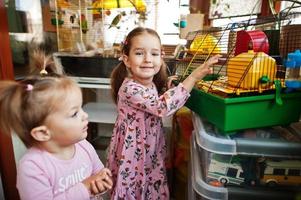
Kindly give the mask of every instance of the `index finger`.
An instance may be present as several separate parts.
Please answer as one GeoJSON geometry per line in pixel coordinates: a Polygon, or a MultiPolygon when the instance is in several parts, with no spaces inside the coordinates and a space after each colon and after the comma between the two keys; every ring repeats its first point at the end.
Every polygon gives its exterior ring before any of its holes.
{"type": "Polygon", "coordinates": [[[111,171],[107,168],[103,168],[102,171],[106,173],[107,175],[112,176],[112,175],[111,171]]]}
{"type": "Polygon", "coordinates": [[[215,55],[211,57],[206,61],[209,65],[217,63],[220,57],[221,59],[222,55],[218,54],[216,55],[215,55]]]}

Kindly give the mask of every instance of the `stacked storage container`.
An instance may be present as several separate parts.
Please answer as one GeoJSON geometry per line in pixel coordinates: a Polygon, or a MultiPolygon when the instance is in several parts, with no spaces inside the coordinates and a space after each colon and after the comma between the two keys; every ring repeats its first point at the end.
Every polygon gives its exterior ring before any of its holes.
{"type": "Polygon", "coordinates": [[[301,130],[301,126],[300,122],[291,124],[290,126],[284,127],[277,126],[272,128],[252,129],[241,131],[232,136],[219,134],[215,126],[204,120],[200,119],[198,115],[193,115],[194,132],[192,136],[191,147],[191,164],[190,168],[191,180],[189,183],[189,199],[224,199],[247,200],[272,199],[291,200],[301,198],[301,144],[300,140],[301,130]],[[277,172],[277,176],[271,176],[277,172]]]}
{"type": "Polygon", "coordinates": [[[187,39],[191,44],[185,58],[178,61],[176,73],[180,77],[178,81],[182,81],[195,69],[216,54],[223,55],[213,67],[213,73],[197,83],[185,105],[196,114],[194,118],[194,133],[192,137],[191,152],[191,171],[192,177],[190,199],[253,199],[279,199],[283,200],[294,199],[301,199],[301,127],[297,128],[292,124],[300,121],[301,107],[301,91],[299,87],[288,83],[299,83],[300,71],[298,62],[301,48],[300,32],[295,25],[291,25],[292,20],[297,16],[287,15],[290,13],[279,13],[279,15],[262,18],[252,18],[248,20],[236,23],[231,23],[226,26],[192,32],[187,39]]]}

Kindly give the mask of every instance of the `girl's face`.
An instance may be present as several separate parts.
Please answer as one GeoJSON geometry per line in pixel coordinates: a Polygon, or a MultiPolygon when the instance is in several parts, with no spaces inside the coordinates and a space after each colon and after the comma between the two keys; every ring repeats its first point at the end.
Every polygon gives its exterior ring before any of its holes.
{"type": "Polygon", "coordinates": [[[66,147],[74,144],[86,138],[87,137],[88,121],[88,114],[83,111],[82,106],[82,96],[81,92],[79,88],[75,88],[71,90],[71,91],[67,93],[63,101],[59,102],[52,114],[47,117],[45,124],[49,130],[51,135],[51,140],[53,144],[60,148],[66,147]]]}
{"type": "Polygon", "coordinates": [[[127,67],[130,71],[132,75],[133,79],[139,81],[140,83],[148,85],[153,79],[154,75],[158,73],[162,65],[161,46],[159,39],[155,36],[151,35],[145,32],[144,34],[136,36],[132,38],[130,51],[129,52],[129,56],[124,55],[124,62],[127,67]]]}

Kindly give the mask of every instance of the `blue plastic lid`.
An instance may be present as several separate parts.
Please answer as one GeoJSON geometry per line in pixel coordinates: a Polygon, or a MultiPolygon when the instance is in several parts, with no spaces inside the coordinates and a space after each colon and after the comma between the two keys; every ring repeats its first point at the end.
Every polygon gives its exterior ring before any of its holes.
{"type": "Polygon", "coordinates": [[[296,61],[294,60],[284,60],[284,62],[283,63],[286,68],[296,68],[296,61]]]}
{"type": "Polygon", "coordinates": [[[301,81],[297,80],[286,80],[285,83],[286,87],[291,88],[297,88],[295,89],[300,88],[301,88],[301,81]]]}
{"type": "Polygon", "coordinates": [[[288,54],[288,60],[292,60],[296,61],[296,67],[300,67],[301,65],[301,53],[299,49],[295,50],[295,52],[289,53],[288,54]]]}

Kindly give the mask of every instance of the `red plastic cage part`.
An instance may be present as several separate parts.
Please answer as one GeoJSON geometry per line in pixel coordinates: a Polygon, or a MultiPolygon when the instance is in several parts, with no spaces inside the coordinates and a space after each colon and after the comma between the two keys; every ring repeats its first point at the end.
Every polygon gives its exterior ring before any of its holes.
{"type": "Polygon", "coordinates": [[[267,54],[269,53],[269,44],[268,39],[266,35],[263,31],[258,30],[248,31],[243,30],[237,32],[237,37],[235,51],[235,56],[242,53],[247,52],[249,51],[247,50],[252,50],[255,52],[263,52],[267,54]]]}

